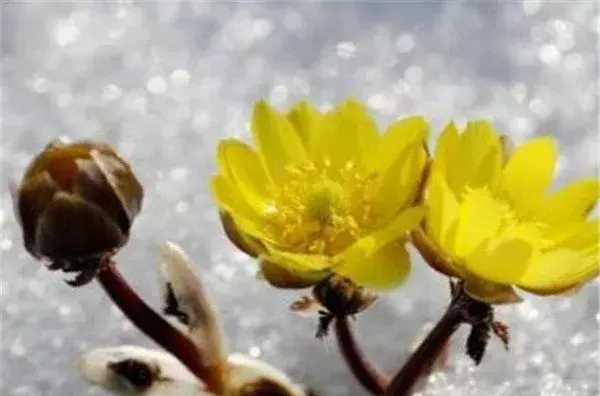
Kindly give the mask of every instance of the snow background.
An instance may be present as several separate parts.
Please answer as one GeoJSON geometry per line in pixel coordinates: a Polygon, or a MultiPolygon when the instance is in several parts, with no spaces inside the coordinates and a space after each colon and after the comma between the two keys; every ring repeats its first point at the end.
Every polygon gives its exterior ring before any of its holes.
{"type": "MultiPolygon", "coordinates": [[[[326,108],[350,95],[365,101],[382,127],[399,116],[420,112],[432,119],[434,136],[448,119],[493,118],[498,128],[519,142],[536,134],[551,133],[559,139],[562,156],[557,170],[559,181],[598,173],[598,42],[600,15],[595,1],[415,1],[347,3],[295,2],[62,2],[2,2],[2,113],[0,237],[1,256],[2,374],[0,393],[4,396],[103,395],[80,380],[73,365],[77,355],[93,347],[123,344],[151,345],[111,304],[96,284],[74,291],[31,259],[22,248],[7,189],[7,179],[19,179],[26,164],[49,140],[66,135],[75,139],[92,137],[109,141],[131,161],[146,189],[145,209],[135,223],[131,241],[117,258],[124,274],[146,299],[154,304],[159,300],[156,284],[156,247],[167,238],[180,244],[190,253],[222,311],[231,349],[265,359],[327,396],[364,395],[341,361],[332,338],[319,343],[312,338],[315,321],[290,314],[286,307],[296,297],[254,280],[255,263],[234,250],[221,231],[207,183],[215,168],[214,152],[218,140],[232,135],[246,139],[252,102],[264,97],[283,109],[296,99],[307,98],[326,108]]],[[[528,298],[522,305],[497,309],[497,316],[512,326],[512,350],[508,353],[493,339],[484,362],[477,369],[460,354],[466,330],[454,336],[452,368],[431,378],[425,395],[533,395],[577,396],[598,395],[598,281],[571,298],[528,298]]],[[[383,297],[375,307],[360,316],[356,327],[369,356],[383,369],[398,368],[421,325],[440,316],[447,302],[445,280],[415,258],[414,275],[405,286],[383,297]]]]}

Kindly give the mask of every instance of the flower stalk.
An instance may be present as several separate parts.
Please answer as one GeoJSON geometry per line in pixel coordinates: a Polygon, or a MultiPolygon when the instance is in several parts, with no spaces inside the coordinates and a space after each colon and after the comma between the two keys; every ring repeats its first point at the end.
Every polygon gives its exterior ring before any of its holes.
{"type": "Polygon", "coordinates": [[[492,317],[492,307],[488,304],[473,299],[464,292],[462,282],[452,286],[452,301],[444,314],[420,345],[393,378],[383,396],[406,396],[411,395],[414,387],[421,377],[429,371],[435,360],[446,345],[450,338],[463,323],[467,323],[473,326],[488,323],[492,317]]]}
{"type": "Polygon", "coordinates": [[[346,363],[356,379],[367,391],[374,395],[383,395],[389,381],[387,377],[376,369],[364,356],[363,352],[360,348],[353,332],[350,326],[348,316],[344,315],[339,315],[335,321],[335,332],[340,352],[346,363]]]}
{"type": "Polygon", "coordinates": [[[97,279],[102,287],[112,300],[119,308],[138,329],[176,357],[182,363],[202,382],[206,385],[207,389],[216,393],[220,394],[224,387],[221,376],[216,368],[204,364],[197,348],[192,341],[175,328],[143,301],[140,297],[131,287],[116,268],[113,261],[105,261],[98,274],[97,279]]]}

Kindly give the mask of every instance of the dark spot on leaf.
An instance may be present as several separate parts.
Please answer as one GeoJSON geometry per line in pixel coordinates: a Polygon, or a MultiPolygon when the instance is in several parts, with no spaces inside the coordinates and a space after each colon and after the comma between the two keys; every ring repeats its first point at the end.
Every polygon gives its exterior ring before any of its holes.
{"type": "Polygon", "coordinates": [[[145,363],[132,359],[127,359],[118,362],[109,364],[109,368],[130,384],[137,390],[145,390],[151,386],[158,376],[158,367],[153,367],[145,363]]]}
{"type": "Polygon", "coordinates": [[[189,327],[190,320],[189,316],[179,308],[179,304],[175,296],[171,283],[166,284],[167,291],[165,301],[165,305],[162,312],[166,315],[175,317],[179,322],[189,327]]]}

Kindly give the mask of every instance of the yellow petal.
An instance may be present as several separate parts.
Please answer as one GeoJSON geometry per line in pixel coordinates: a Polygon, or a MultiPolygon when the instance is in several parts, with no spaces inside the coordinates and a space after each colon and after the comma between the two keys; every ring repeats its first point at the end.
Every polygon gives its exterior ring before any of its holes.
{"type": "Polygon", "coordinates": [[[495,185],[500,172],[501,160],[501,147],[500,140],[491,123],[487,121],[480,120],[468,122],[465,132],[461,136],[461,150],[460,159],[463,163],[464,183],[472,187],[479,187],[485,185],[495,185]]]}
{"type": "Polygon", "coordinates": [[[256,152],[244,143],[231,139],[220,142],[219,147],[219,151],[225,164],[228,168],[230,177],[237,185],[243,196],[247,202],[256,212],[261,213],[265,211],[268,207],[271,199],[268,187],[271,184],[256,152]]]}
{"type": "Polygon", "coordinates": [[[492,197],[490,193],[483,189],[469,190],[465,196],[459,211],[459,219],[456,230],[455,248],[456,254],[464,258],[485,241],[496,235],[499,231],[500,227],[508,216],[509,209],[506,205],[492,197]]]}
{"type": "Polygon", "coordinates": [[[554,224],[581,220],[590,212],[597,203],[600,196],[600,182],[596,179],[582,179],[572,183],[556,192],[547,199],[539,212],[537,217],[544,222],[554,224]]]}
{"type": "Polygon", "coordinates": [[[452,248],[448,242],[449,231],[458,218],[459,205],[453,192],[448,186],[441,173],[436,169],[432,169],[427,193],[425,223],[428,234],[432,236],[435,244],[443,250],[451,250],[452,248]]]}
{"type": "Polygon", "coordinates": [[[321,134],[315,139],[315,158],[326,160],[333,169],[342,169],[350,163],[355,167],[363,167],[370,156],[378,138],[376,125],[362,104],[355,100],[351,99],[345,101],[326,115],[326,121],[321,134]]]}
{"type": "Polygon", "coordinates": [[[220,175],[231,180],[233,179],[225,154],[226,146],[222,144],[218,144],[217,149],[217,168],[219,175],[220,175]]]}
{"type": "Polygon", "coordinates": [[[244,233],[235,222],[233,216],[229,213],[221,209],[220,214],[221,223],[224,231],[228,238],[236,247],[250,256],[255,258],[265,251],[264,245],[257,239],[244,233]]]}
{"type": "Polygon", "coordinates": [[[411,241],[423,259],[429,266],[445,275],[450,277],[463,278],[463,274],[460,269],[455,266],[451,258],[434,243],[423,230],[422,228],[418,227],[411,232],[411,241]]]}
{"type": "Polygon", "coordinates": [[[386,289],[397,285],[405,279],[411,269],[408,260],[404,255],[406,254],[402,247],[406,233],[417,226],[424,213],[423,208],[415,207],[406,210],[387,226],[373,233],[358,240],[335,259],[339,263],[331,270],[349,278],[362,285],[380,289],[386,289]],[[394,255],[399,255],[394,263],[392,259],[394,255]]]}
{"type": "Polygon", "coordinates": [[[509,304],[521,302],[523,300],[516,293],[513,287],[479,280],[475,278],[467,280],[464,286],[465,293],[471,297],[479,301],[490,304],[509,304]]]}
{"type": "Polygon", "coordinates": [[[320,111],[307,101],[298,101],[287,114],[287,119],[291,122],[301,139],[309,156],[310,156],[314,149],[313,147],[315,138],[321,133],[325,117],[320,111]]]}
{"type": "Polygon", "coordinates": [[[483,280],[500,284],[512,284],[519,279],[526,270],[531,260],[533,253],[533,249],[530,244],[519,239],[512,239],[497,242],[481,244],[465,261],[466,269],[473,275],[483,280]]]}
{"type": "Polygon", "coordinates": [[[211,189],[216,200],[220,207],[232,214],[250,220],[255,221],[259,221],[259,216],[255,210],[250,206],[244,198],[238,186],[229,179],[221,175],[214,175],[211,180],[211,189]]]}
{"type": "Polygon", "coordinates": [[[336,258],[341,264],[335,267],[336,272],[341,271],[345,271],[341,267],[349,263],[356,263],[361,261],[372,255],[384,246],[393,241],[404,239],[407,233],[416,227],[424,214],[424,209],[421,207],[413,207],[404,211],[386,226],[368,235],[361,238],[355,242],[336,258]]]}
{"type": "Polygon", "coordinates": [[[476,187],[488,186],[493,189],[496,189],[499,183],[501,172],[501,166],[502,156],[501,149],[499,144],[495,144],[488,149],[484,156],[482,156],[474,166],[474,169],[465,183],[467,186],[475,188],[476,187]]]}
{"type": "Polygon", "coordinates": [[[579,223],[576,227],[568,227],[572,232],[560,242],[560,247],[561,247],[573,250],[579,250],[593,254],[597,254],[600,247],[600,218],[592,218],[583,223],[579,223]]]}
{"type": "Polygon", "coordinates": [[[277,264],[282,267],[292,271],[301,272],[321,271],[326,270],[333,265],[333,261],[330,256],[305,254],[288,252],[277,249],[274,244],[268,244],[267,247],[268,252],[264,255],[270,261],[277,264]]]}
{"type": "Polygon", "coordinates": [[[464,182],[464,173],[461,155],[461,140],[457,129],[454,123],[450,122],[441,134],[437,142],[434,160],[435,167],[439,170],[446,180],[447,184],[457,196],[462,193],[462,189],[464,182]]]}
{"type": "Polygon", "coordinates": [[[392,123],[378,141],[375,153],[371,156],[369,168],[379,173],[383,173],[394,164],[398,162],[398,158],[406,153],[406,148],[416,143],[423,145],[425,144],[429,130],[429,125],[425,118],[420,116],[412,116],[392,123]]]}
{"type": "Polygon", "coordinates": [[[306,152],[304,146],[300,137],[288,119],[283,116],[278,112],[270,107],[266,102],[261,100],[257,102],[254,108],[252,123],[252,131],[264,166],[271,181],[275,184],[279,184],[285,181],[287,174],[285,169],[287,165],[300,162],[306,158],[306,152]]]}
{"type": "Polygon", "coordinates": [[[243,197],[237,186],[229,180],[221,175],[216,175],[211,180],[211,189],[219,207],[227,212],[232,216],[235,223],[240,232],[248,234],[253,237],[258,239],[263,242],[273,242],[273,238],[265,233],[262,225],[262,219],[246,201],[243,197]]]}
{"type": "Polygon", "coordinates": [[[273,257],[273,256],[264,255],[260,257],[260,267],[261,275],[272,285],[279,288],[290,289],[298,289],[308,287],[315,284],[329,275],[329,271],[324,270],[318,271],[313,271],[299,270],[294,265],[290,266],[288,261],[273,257]]]}
{"type": "Polygon", "coordinates": [[[425,156],[421,142],[416,142],[406,147],[397,158],[395,162],[388,168],[382,176],[376,196],[381,210],[393,216],[398,213],[398,208],[402,208],[411,204],[414,200],[418,193],[418,189],[421,185],[421,180],[425,163],[425,156]]]}
{"type": "Polygon", "coordinates": [[[555,140],[550,137],[541,137],[529,141],[516,149],[506,166],[503,172],[502,179],[502,186],[508,196],[514,203],[518,213],[527,215],[534,212],[540,204],[543,195],[552,180],[557,156],[557,146],[555,140]]]}
{"type": "Polygon", "coordinates": [[[560,293],[579,284],[590,280],[597,276],[600,268],[597,255],[592,255],[572,250],[558,249],[545,253],[529,265],[526,271],[518,280],[517,284],[521,287],[529,291],[540,294],[551,294],[560,293]]]}
{"type": "Polygon", "coordinates": [[[557,296],[570,297],[578,293],[588,282],[582,282],[574,285],[570,285],[563,289],[556,289],[552,288],[550,289],[538,288],[534,288],[520,287],[521,289],[530,293],[535,294],[541,296],[557,296]]]}
{"type": "Polygon", "coordinates": [[[409,277],[411,267],[409,254],[406,250],[403,242],[394,241],[385,245],[371,254],[359,260],[347,261],[335,268],[335,272],[350,279],[354,282],[362,286],[380,290],[388,290],[399,285],[409,277]]]}

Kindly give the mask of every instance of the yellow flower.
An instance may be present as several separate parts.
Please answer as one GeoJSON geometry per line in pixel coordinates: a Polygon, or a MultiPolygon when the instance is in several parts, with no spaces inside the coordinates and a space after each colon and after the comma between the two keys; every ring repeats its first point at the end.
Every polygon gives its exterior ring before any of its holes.
{"type": "Polygon", "coordinates": [[[413,234],[414,241],[432,266],[445,274],[465,280],[467,292],[477,299],[492,303],[514,302],[520,300],[511,287],[516,286],[530,292],[543,295],[560,293],[575,289],[599,274],[598,251],[598,219],[586,219],[598,200],[600,188],[598,179],[580,179],[554,192],[547,191],[552,180],[557,156],[556,142],[550,137],[541,137],[530,140],[511,153],[507,153],[503,140],[486,121],[469,122],[461,136],[452,122],[443,132],[438,142],[426,189],[426,212],[423,229],[413,234]]]}
{"type": "Polygon", "coordinates": [[[393,123],[385,134],[380,135],[375,124],[361,104],[354,100],[347,100],[331,111],[323,114],[306,102],[297,102],[287,114],[282,114],[261,100],[254,107],[251,127],[256,149],[238,140],[228,139],[221,142],[218,148],[218,174],[212,178],[212,190],[221,209],[223,224],[228,236],[239,248],[260,259],[261,275],[278,287],[304,287],[312,285],[332,273],[343,275],[363,286],[384,289],[399,285],[410,273],[410,262],[405,246],[406,235],[422,219],[423,209],[414,205],[426,160],[424,145],[429,126],[422,117],[410,117],[393,123]]]}

